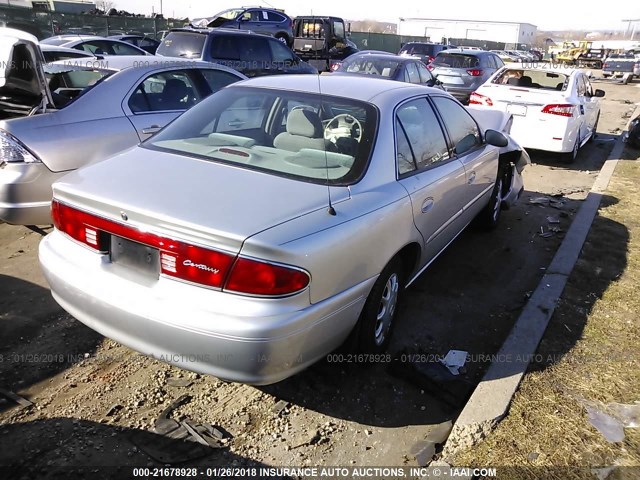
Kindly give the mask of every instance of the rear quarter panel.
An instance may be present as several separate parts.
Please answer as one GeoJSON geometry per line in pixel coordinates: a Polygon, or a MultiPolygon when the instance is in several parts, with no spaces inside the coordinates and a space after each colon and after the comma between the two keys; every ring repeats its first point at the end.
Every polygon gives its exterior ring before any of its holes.
{"type": "Polygon", "coordinates": [[[337,294],[369,278],[377,276],[393,256],[406,245],[413,242],[422,243],[422,238],[414,225],[410,198],[400,184],[393,182],[377,189],[357,194],[347,200],[334,204],[336,215],[332,216],[324,208],[275,227],[247,239],[242,249],[242,254],[259,258],[265,258],[303,268],[311,274],[310,301],[315,303],[337,294]]]}

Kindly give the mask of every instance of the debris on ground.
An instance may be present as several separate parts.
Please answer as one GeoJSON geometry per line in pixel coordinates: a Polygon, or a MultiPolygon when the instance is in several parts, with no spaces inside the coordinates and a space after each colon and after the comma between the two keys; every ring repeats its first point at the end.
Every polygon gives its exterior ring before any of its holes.
{"type": "Polygon", "coordinates": [[[284,412],[291,406],[290,402],[284,400],[280,400],[271,408],[271,412],[278,416],[279,416],[284,412]]]}
{"type": "Polygon", "coordinates": [[[194,383],[192,379],[186,378],[178,378],[172,377],[167,379],[166,384],[169,386],[179,388],[185,388],[190,386],[194,383]]]}
{"type": "Polygon", "coordinates": [[[34,403],[8,390],[0,388],[0,395],[1,395],[19,404],[23,408],[29,407],[34,403]]]}
{"type": "Polygon", "coordinates": [[[454,375],[460,375],[460,368],[464,367],[468,352],[459,350],[450,350],[444,358],[439,361],[454,375]]]}
{"type": "Polygon", "coordinates": [[[124,408],[123,405],[117,404],[115,404],[111,406],[105,414],[106,417],[112,416],[124,408]]]}
{"type": "Polygon", "coordinates": [[[551,215],[546,217],[548,223],[551,224],[559,224],[560,222],[560,220],[558,216],[551,216],[551,215]]]}
{"type": "Polygon", "coordinates": [[[413,361],[411,362],[401,361],[402,356],[395,358],[389,365],[389,370],[390,374],[402,379],[427,392],[452,407],[459,408],[465,404],[475,386],[475,385],[460,376],[453,375],[444,365],[436,361],[428,362],[413,361]]]}
{"type": "Polygon", "coordinates": [[[172,411],[192,400],[190,395],[182,395],[168,406],[155,421],[155,425],[151,432],[142,431],[134,432],[131,436],[131,440],[134,444],[148,455],[159,462],[171,464],[189,461],[209,455],[216,449],[225,447],[224,433],[213,425],[196,423],[188,419],[178,421],[169,417],[172,411]]]}

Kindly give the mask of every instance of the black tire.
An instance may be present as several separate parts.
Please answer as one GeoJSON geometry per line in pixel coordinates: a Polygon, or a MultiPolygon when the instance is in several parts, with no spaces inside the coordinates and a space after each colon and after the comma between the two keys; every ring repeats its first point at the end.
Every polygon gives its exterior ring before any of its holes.
{"type": "Polygon", "coordinates": [[[576,160],[578,156],[579,148],[580,144],[579,137],[575,142],[573,150],[570,152],[562,153],[561,156],[563,163],[569,164],[573,164],[576,160]]]}
{"type": "Polygon", "coordinates": [[[502,193],[505,180],[507,176],[505,172],[504,167],[500,167],[489,202],[477,216],[474,222],[475,226],[483,230],[492,230],[496,228],[499,222],[502,208],[502,193]]]}
{"type": "Polygon", "coordinates": [[[596,120],[593,127],[593,131],[588,141],[589,142],[593,142],[597,136],[597,129],[600,115],[599,111],[596,118],[596,120]]]}
{"type": "Polygon", "coordinates": [[[357,352],[375,354],[382,353],[387,349],[395,324],[398,309],[398,305],[404,285],[403,268],[402,262],[397,256],[387,264],[376,281],[366,301],[357,324],[352,333],[352,344],[357,352]]]}
{"type": "Polygon", "coordinates": [[[279,33],[275,35],[276,40],[277,39],[283,43],[288,46],[290,46],[290,41],[287,35],[283,33],[279,33]]]}

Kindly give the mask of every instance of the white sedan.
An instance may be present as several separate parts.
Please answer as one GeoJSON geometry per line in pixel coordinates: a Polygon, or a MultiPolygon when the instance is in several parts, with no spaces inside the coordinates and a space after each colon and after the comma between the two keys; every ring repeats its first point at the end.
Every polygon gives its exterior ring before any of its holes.
{"type": "Polygon", "coordinates": [[[527,148],[563,153],[567,162],[575,161],[580,147],[595,136],[600,112],[600,103],[599,98],[604,96],[604,91],[598,89],[594,90],[586,74],[577,69],[559,68],[526,68],[510,67],[498,71],[474,92],[470,98],[470,104],[483,108],[497,109],[514,115],[511,134],[521,145],[527,148]]]}

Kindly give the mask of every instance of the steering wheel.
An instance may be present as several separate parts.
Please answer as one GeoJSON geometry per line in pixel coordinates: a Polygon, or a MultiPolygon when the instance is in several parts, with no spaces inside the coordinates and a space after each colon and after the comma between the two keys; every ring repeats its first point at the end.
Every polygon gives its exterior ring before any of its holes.
{"type": "Polygon", "coordinates": [[[353,116],[349,114],[339,114],[332,118],[326,126],[324,130],[324,138],[329,141],[335,144],[339,138],[351,138],[359,142],[361,141],[363,131],[361,123],[353,116]]]}

